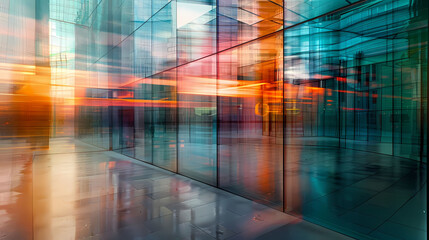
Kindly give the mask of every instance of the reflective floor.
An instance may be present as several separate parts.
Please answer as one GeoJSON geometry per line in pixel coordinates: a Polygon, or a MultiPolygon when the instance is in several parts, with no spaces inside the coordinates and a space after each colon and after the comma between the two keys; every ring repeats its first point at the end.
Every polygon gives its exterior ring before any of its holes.
{"type": "MultiPolygon", "coordinates": [[[[286,212],[295,216],[360,239],[427,239],[427,165],[418,161],[362,151],[330,147],[287,145],[286,151],[285,174],[284,179],[286,212]]],[[[282,186],[281,159],[277,161],[268,161],[267,156],[278,150],[271,148],[259,148],[255,145],[248,144],[244,146],[238,145],[229,148],[227,153],[236,161],[221,162],[221,173],[235,173],[228,176],[221,176],[221,183],[228,181],[228,185],[222,187],[236,193],[280,209],[278,202],[282,200],[281,196],[275,194],[282,186]],[[267,183],[258,179],[271,179],[267,183]]]]}
{"type": "Polygon", "coordinates": [[[301,157],[299,162],[289,163],[286,167],[286,188],[296,188],[295,194],[290,193],[286,198],[288,207],[287,212],[319,224],[362,238],[389,239],[427,239],[427,168],[425,164],[412,160],[384,155],[346,149],[306,146],[301,148],[289,147],[289,154],[299,152],[301,157]]]}
{"type": "Polygon", "coordinates": [[[112,152],[106,152],[94,147],[67,139],[56,139],[51,141],[49,150],[31,151],[31,147],[24,142],[3,140],[0,165],[0,239],[58,239],[59,235],[63,239],[277,239],[281,238],[294,239],[348,239],[348,237],[248,200],[190,179],[151,166],[112,152]]]}

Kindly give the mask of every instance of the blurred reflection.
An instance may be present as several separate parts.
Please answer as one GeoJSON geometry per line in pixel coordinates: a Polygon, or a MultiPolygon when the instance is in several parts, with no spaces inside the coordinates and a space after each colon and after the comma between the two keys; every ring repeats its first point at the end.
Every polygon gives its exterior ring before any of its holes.
{"type": "Polygon", "coordinates": [[[202,60],[188,64],[178,69],[178,153],[178,172],[184,174],[211,184],[216,186],[216,180],[217,150],[216,146],[217,140],[217,130],[216,87],[216,58],[210,57],[202,60]]]}
{"type": "MultiPolygon", "coordinates": [[[[45,148],[49,147],[50,125],[50,117],[51,105],[49,96],[49,92],[45,93],[47,95],[43,95],[43,86],[35,86],[31,79],[27,82],[22,82],[19,84],[15,85],[12,94],[10,106],[11,110],[9,123],[8,125],[11,129],[11,133],[13,137],[22,138],[26,139],[32,148],[40,147],[45,148]]],[[[42,77],[38,74],[39,81],[42,77]]]]}
{"type": "MultiPolygon", "coordinates": [[[[409,215],[404,214],[408,201],[417,202],[419,211],[426,207],[415,197],[426,184],[426,175],[420,170],[426,168],[428,120],[427,103],[428,25],[427,0],[334,0],[290,1],[268,0],[129,0],[120,1],[18,0],[0,2],[0,150],[22,150],[31,156],[31,150],[51,153],[77,150],[72,146],[55,147],[59,137],[74,137],[99,149],[110,150],[192,178],[348,234],[382,236],[396,224],[408,225],[409,215]],[[365,220],[374,217],[373,223],[365,220]]],[[[135,205],[133,188],[126,183],[135,172],[124,170],[126,163],[105,162],[99,167],[108,172],[108,191],[114,192],[104,200],[127,211],[135,205]]],[[[65,172],[62,181],[50,184],[57,177],[41,174],[38,180],[55,189],[61,184],[70,184],[77,174],[76,159],[70,158],[70,168],[59,169],[65,172]]],[[[123,212],[109,220],[109,227],[120,229],[127,214],[123,212]]],[[[54,215],[61,211],[57,200],[50,200],[48,205],[39,207],[54,215]]],[[[79,220],[69,216],[48,224],[52,228],[61,227],[61,220],[73,224],[79,220]]],[[[73,199],[76,189],[61,189],[60,193],[73,199]]],[[[155,208],[151,213],[160,217],[165,209],[155,208]]],[[[65,202],[63,211],[73,211],[73,206],[65,202]]],[[[65,230],[70,237],[76,237],[70,228],[65,230]]],[[[39,194],[49,195],[49,188],[39,194]]]]}
{"type": "Polygon", "coordinates": [[[285,50],[285,88],[284,98],[286,117],[285,125],[284,196],[285,211],[360,238],[368,236],[383,239],[393,238],[397,222],[409,226],[406,219],[415,221],[420,228],[410,234],[418,239],[425,235],[426,228],[421,226],[427,222],[416,210],[405,213],[409,207],[401,208],[409,200],[415,202],[414,206],[422,211],[426,208],[419,200],[399,190],[406,180],[413,179],[413,184],[408,185],[409,193],[420,195],[425,188],[426,176],[419,175],[422,168],[407,171],[404,166],[420,166],[419,162],[426,162],[427,111],[424,107],[427,103],[427,22],[423,23],[420,18],[427,19],[427,4],[419,1],[382,1],[372,5],[356,5],[343,12],[339,11],[333,14],[300,24],[284,31],[285,50]],[[372,152],[403,157],[415,160],[404,162],[398,158],[387,160],[384,155],[373,155],[367,152],[372,152]],[[348,151],[343,148],[361,150],[365,152],[348,151]],[[417,6],[426,12],[414,11],[417,6]],[[376,219],[373,223],[368,219],[376,219]]]}
{"type": "Polygon", "coordinates": [[[74,155],[66,155],[62,156],[62,164],[55,164],[56,159],[54,154],[50,156],[42,159],[36,157],[35,160],[39,160],[33,171],[34,176],[33,188],[38,190],[34,192],[33,212],[34,230],[33,235],[35,239],[53,239],[60,234],[67,239],[72,239],[76,238],[76,234],[77,224],[75,202],[78,196],[76,194],[77,190],[75,184],[76,180],[77,160],[74,155]],[[50,168],[50,172],[45,170],[50,168]]]}
{"type": "Polygon", "coordinates": [[[47,148],[49,144],[51,112],[50,85],[50,77],[51,71],[49,65],[49,58],[47,49],[49,46],[49,32],[47,28],[48,23],[46,17],[49,12],[42,11],[37,13],[30,11],[37,4],[33,2],[32,4],[23,6],[18,10],[13,4],[1,8],[2,22],[0,40],[2,43],[2,53],[0,63],[0,69],[1,73],[0,82],[1,86],[0,89],[2,110],[0,115],[1,123],[1,135],[2,139],[8,139],[23,140],[28,142],[30,148],[47,148]]]}
{"type": "Polygon", "coordinates": [[[227,79],[232,82],[236,81],[234,86],[224,86],[221,81],[218,87],[219,97],[218,107],[219,111],[219,141],[218,157],[220,178],[218,184],[222,187],[265,203],[276,208],[282,209],[282,183],[283,123],[282,92],[283,88],[282,77],[282,58],[283,54],[281,33],[243,46],[238,48],[220,53],[219,60],[219,79],[227,79]]]}

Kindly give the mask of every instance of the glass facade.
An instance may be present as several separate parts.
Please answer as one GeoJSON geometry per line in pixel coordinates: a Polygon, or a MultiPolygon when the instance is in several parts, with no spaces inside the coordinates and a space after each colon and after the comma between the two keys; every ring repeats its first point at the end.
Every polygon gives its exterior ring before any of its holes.
{"type": "Polygon", "coordinates": [[[51,76],[49,49],[49,29],[49,1],[43,0],[19,1],[0,1],[0,110],[0,140],[7,139],[16,139],[20,141],[25,141],[33,148],[46,148],[49,144],[49,138],[51,130],[50,122],[52,113],[50,76],[51,76]]]}
{"type": "MultiPolygon", "coordinates": [[[[71,64],[75,69],[76,136],[85,142],[123,154],[223,189],[357,238],[375,237],[388,239],[388,236],[375,236],[371,233],[396,213],[385,211],[385,204],[393,204],[397,210],[426,185],[428,114],[427,108],[428,24],[428,2],[423,0],[334,1],[214,0],[82,0],[76,3],[78,11],[70,22],[74,22],[74,60],[71,64]],[[389,203],[379,203],[396,195],[390,187],[401,186],[401,181],[415,181],[416,189],[389,203]],[[401,173],[398,168],[405,169],[418,164],[423,166],[423,171],[401,173]],[[356,222],[360,215],[372,216],[373,222],[356,222]],[[359,184],[364,181],[374,183],[371,188],[363,188],[359,184]]],[[[425,219],[416,228],[421,230],[426,224],[425,219]]]]}

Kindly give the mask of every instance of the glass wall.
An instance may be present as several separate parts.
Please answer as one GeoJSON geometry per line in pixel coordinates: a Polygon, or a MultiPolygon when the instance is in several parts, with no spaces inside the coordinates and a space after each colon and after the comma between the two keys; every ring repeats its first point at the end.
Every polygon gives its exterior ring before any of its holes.
{"type": "Polygon", "coordinates": [[[216,86],[216,74],[217,66],[215,57],[208,57],[197,61],[190,63],[178,68],[177,73],[178,79],[177,83],[178,99],[177,98],[178,107],[178,172],[191,177],[216,186],[217,146],[217,114],[216,95],[217,91],[216,86]]]}
{"type": "Polygon", "coordinates": [[[427,3],[396,0],[356,5],[288,28],[284,32],[284,101],[286,114],[285,129],[284,182],[284,206],[286,212],[361,239],[372,237],[378,239],[390,239],[396,237],[395,232],[401,235],[405,228],[415,227],[408,237],[421,238],[426,235],[425,218],[412,210],[401,215],[401,206],[407,205],[407,201],[415,202],[413,207],[423,209],[424,205],[417,205],[414,196],[419,196],[420,190],[426,188],[425,163],[427,158],[427,3]],[[401,191],[407,181],[411,181],[413,186],[407,193],[401,191]],[[413,166],[418,167],[418,171],[404,170],[413,166]],[[402,157],[387,159],[387,155],[402,157]]]}
{"type": "Polygon", "coordinates": [[[219,53],[219,81],[218,85],[219,147],[218,151],[219,171],[219,186],[242,195],[262,202],[275,208],[282,209],[282,194],[283,116],[282,100],[283,92],[282,70],[283,66],[283,37],[281,33],[277,33],[271,36],[219,53]]]}
{"type": "MultiPolygon", "coordinates": [[[[81,140],[143,161],[223,189],[357,238],[375,237],[388,239],[390,235],[382,236],[377,232],[396,218],[396,212],[426,186],[427,138],[427,63],[427,2],[402,0],[360,1],[325,1],[175,0],[169,1],[141,0],[109,1],[85,0],[76,18],[75,33],[76,133],[81,140]],[[404,192],[400,188],[404,182],[415,182],[415,190],[404,192]]],[[[405,222],[397,217],[393,224],[405,222]]],[[[426,231],[419,225],[418,230],[426,231]]]]}
{"type": "Polygon", "coordinates": [[[425,54],[427,47],[424,43],[412,44],[421,40],[426,41],[427,29],[424,25],[416,27],[421,22],[415,15],[408,1],[384,1],[370,7],[360,6],[348,9],[346,13],[339,12],[307,22],[284,31],[285,37],[285,84],[295,90],[287,91],[285,101],[287,106],[289,99],[293,100],[292,107],[298,104],[300,111],[295,114],[286,114],[290,136],[288,141],[298,141],[302,145],[335,146],[404,157],[423,161],[426,157],[425,137],[426,121],[425,107],[427,94],[427,63],[425,54]]]}

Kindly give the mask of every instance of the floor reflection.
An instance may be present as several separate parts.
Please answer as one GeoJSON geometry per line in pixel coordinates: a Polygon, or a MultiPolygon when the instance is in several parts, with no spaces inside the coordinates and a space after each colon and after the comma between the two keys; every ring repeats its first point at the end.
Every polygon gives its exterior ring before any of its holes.
{"type": "MultiPolygon", "coordinates": [[[[310,223],[306,220],[350,234],[355,237],[364,239],[369,236],[379,239],[419,239],[426,236],[426,202],[427,184],[426,167],[414,161],[382,155],[336,148],[289,145],[285,157],[290,160],[285,166],[286,210],[290,215],[199,182],[140,162],[114,152],[103,151],[96,147],[68,139],[52,139],[50,149],[33,151],[25,142],[3,140],[0,165],[0,234],[1,239],[59,239],[116,239],[275,239],[286,237],[293,239],[338,239],[347,237],[310,223]],[[16,147],[22,150],[18,154],[16,147]]],[[[253,197],[273,199],[268,193],[277,187],[275,179],[281,179],[281,163],[271,161],[269,165],[262,165],[256,160],[264,157],[255,152],[274,151],[270,149],[249,148],[247,143],[245,157],[234,165],[222,163],[221,168],[228,166],[232,173],[227,179],[230,186],[251,186],[253,197]],[[259,180],[264,176],[268,177],[269,183],[259,180]]],[[[228,151],[232,157],[244,151],[231,147],[228,151]]]]}
{"type": "Polygon", "coordinates": [[[33,212],[32,197],[33,192],[32,189],[32,155],[30,150],[32,146],[25,141],[20,140],[2,139],[0,143],[1,148],[0,151],[0,239],[32,239],[33,224],[32,213],[33,212]]]}
{"type": "Polygon", "coordinates": [[[0,227],[2,239],[79,239],[257,239],[278,239],[278,229],[283,226],[291,226],[287,234],[303,235],[303,239],[312,239],[321,236],[332,239],[348,239],[345,236],[309,223],[276,210],[179,175],[151,166],[112,152],[102,152],[98,149],[82,143],[64,139],[53,139],[50,150],[36,151],[32,162],[32,153],[17,155],[12,152],[1,154],[10,158],[2,161],[2,184],[0,217],[1,223],[0,227]],[[311,235],[302,233],[302,228],[316,229],[311,235]]]}
{"type": "Polygon", "coordinates": [[[287,186],[299,184],[299,188],[286,187],[286,212],[298,216],[316,223],[351,235],[355,237],[365,239],[369,236],[378,239],[424,239],[427,233],[426,220],[426,197],[427,169],[425,164],[412,160],[384,155],[346,149],[327,147],[305,146],[289,146],[287,156],[289,161],[286,167],[285,180],[287,186]],[[298,165],[294,164],[294,158],[300,160],[298,165]]]}

